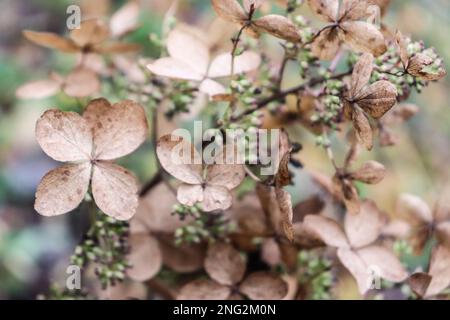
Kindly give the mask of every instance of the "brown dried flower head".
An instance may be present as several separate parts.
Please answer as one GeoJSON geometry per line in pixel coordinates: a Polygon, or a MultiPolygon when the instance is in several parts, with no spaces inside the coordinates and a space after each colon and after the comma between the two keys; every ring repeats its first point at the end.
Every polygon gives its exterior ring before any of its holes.
{"type": "Polygon", "coordinates": [[[148,129],[144,108],[130,100],[123,101],[112,105],[105,99],[101,98],[90,102],[82,116],[73,112],[63,112],[55,109],[46,111],[38,121],[36,125],[36,139],[45,153],[57,161],[70,162],[46,174],[37,188],[35,206],[36,211],[45,216],[52,216],[66,213],[76,208],[82,202],[91,184],[93,197],[98,207],[106,214],[116,219],[123,220],[128,220],[134,215],[138,202],[138,183],[132,173],[120,166],[114,164],[112,160],[122,157],[132,152],[140,146],[147,136],[148,129]]]}

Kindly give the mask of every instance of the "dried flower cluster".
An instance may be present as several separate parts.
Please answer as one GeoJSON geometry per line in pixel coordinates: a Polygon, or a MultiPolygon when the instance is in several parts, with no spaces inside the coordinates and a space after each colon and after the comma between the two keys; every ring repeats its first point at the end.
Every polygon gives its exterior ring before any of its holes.
{"type": "MultiPolygon", "coordinates": [[[[333,298],[333,287],[347,270],[355,280],[361,296],[373,297],[372,276],[405,288],[407,298],[447,296],[445,290],[450,284],[450,209],[440,203],[433,211],[419,198],[409,195],[400,197],[398,211],[403,212],[405,221],[389,221],[389,215],[378,208],[376,200],[365,199],[360,192],[360,184],[378,185],[389,172],[380,162],[370,160],[357,167],[361,146],[369,151],[376,147],[395,145],[391,125],[402,124],[418,112],[418,107],[404,103],[413,89],[420,90],[431,81],[439,80],[446,75],[442,61],[433,50],[418,46],[412,40],[375,23],[379,14],[386,11],[390,1],[332,0],[282,1],[286,15],[271,14],[269,0],[211,0],[211,6],[220,19],[211,24],[208,33],[180,22],[166,23],[162,36],[151,35],[150,39],[160,46],[161,55],[158,59],[129,58],[121,55],[138,49],[137,45],[118,41],[124,34],[138,27],[137,19],[138,3],[133,1],[113,15],[109,27],[99,20],[86,20],[66,38],[48,33],[24,31],[26,38],[39,45],[65,52],[81,54],[81,58],[67,77],[52,73],[49,79],[26,84],[16,91],[21,98],[40,98],[59,93],[72,97],[92,98],[107,94],[100,84],[107,83],[115,88],[107,97],[121,102],[111,104],[104,97],[92,100],[76,112],[47,110],[36,124],[36,138],[43,151],[55,160],[68,163],[46,174],[36,192],[35,210],[46,217],[73,211],[84,201],[116,220],[130,220],[130,234],[121,231],[118,243],[102,271],[118,272],[115,276],[99,275],[104,285],[124,280],[113,289],[135,298],[126,288],[134,281],[145,283],[155,297],[173,299],[294,299],[333,298]],[[227,129],[283,128],[279,143],[280,156],[274,174],[267,177],[261,173],[262,164],[249,156],[244,163],[206,164],[193,143],[171,132],[182,122],[195,117],[207,118],[208,126],[222,133],[227,129]],[[147,120],[153,130],[149,142],[158,159],[155,177],[139,189],[139,183],[131,172],[112,162],[135,151],[148,137],[147,120]],[[290,130],[301,125],[315,134],[318,147],[324,149],[335,172],[332,178],[299,163],[296,153],[301,149],[290,130]],[[396,243],[404,240],[420,254],[427,243],[435,243],[428,272],[409,270],[395,250],[396,243]],[[292,179],[301,166],[321,191],[315,196],[293,205],[292,200],[299,179],[292,179]],[[342,166],[338,166],[330,136],[341,138],[350,147],[342,166]],[[288,63],[296,63],[301,70],[297,85],[285,90],[283,83],[288,63]],[[265,52],[262,42],[272,36],[281,43],[284,54],[281,59],[265,52]],[[306,5],[326,25],[317,31],[296,9],[306,5]],[[191,152],[191,163],[179,163],[173,159],[173,150],[180,147],[191,152]],[[103,57],[115,54],[112,65],[105,67],[103,57]],[[130,251],[122,248],[124,237],[129,241],[130,251]],[[321,60],[333,60],[327,69],[322,66],[321,60]]],[[[104,259],[104,240],[94,244],[83,243],[74,259],[84,257],[80,265],[104,259]]],[[[114,237],[114,223],[104,223],[91,238],[106,239],[99,229],[114,237]]],[[[167,13],[171,20],[177,4],[167,13]]],[[[382,294],[389,289],[383,286],[379,289],[382,294]]],[[[218,152],[216,160],[226,156],[218,152]]]]}

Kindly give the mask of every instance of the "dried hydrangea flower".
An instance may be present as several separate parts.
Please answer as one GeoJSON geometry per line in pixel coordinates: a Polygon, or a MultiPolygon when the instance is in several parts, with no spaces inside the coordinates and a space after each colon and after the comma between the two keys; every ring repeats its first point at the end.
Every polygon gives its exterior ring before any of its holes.
{"type": "MultiPolygon", "coordinates": [[[[226,210],[232,205],[232,196],[230,191],[238,186],[245,177],[245,171],[242,164],[226,163],[225,159],[219,159],[224,157],[223,153],[216,154],[215,164],[206,165],[196,163],[203,160],[193,145],[181,137],[169,134],[161,137],[158,141],[157,146],[157,152],[158,158],[163,168],[174,177],[183,182],[178,188],[177,197],[178,201],[185,205],[191,206],[197,203],[201,205],[203,211],[226,210]],[[173,149],[182,147],[183,153],[190,150],[190,163],[185,163],[184,159],[173,159],[173,149]]],[[[177,154],[177,156],[184,157],[184,155],[177,154]]]]}
{"type": "Polygon", "coordinates": [[[211,279],[199,279],[188,283],[180,289],[177,300],[203,300],[207,299],[218,300],[225,300],[233,298],[237,298],[242,299],[243,295],[252,300],[279,300],[285,297],[288,292],[288,286],[281,277],[276,274],[269,272],[254,272],[244,277],[246,269],[246,261],[234,247],[229,244],[223,243],[214,243],[209,248],[204,263],[204,267],[206,272],[211,279]],[[237,292],[237,296],[233,297],[232,291],[233,287],[237,292]]]}
{"type": "Polygon", "coordinates": [[[98,207],[106,214],[118,220],[129,220],[135,213],[138,202],[138,182],[132,173],[120,166],[114,164],[112,160],[122,157],[132,152],[140,146],[146,138],[148,130],[145,112],[141,106],[129,100],[123,101],[112,105],[104,98],[91,101],[82,116],[73,112],[63,112],[55,109],[46,111],[36,123],[36,137],[39,144],[46,154],[56,160],[69,163],[51,171],[45,175],[37,188],[35,206],[36,211],[45,216],[52,216],[66,213],[76,208],[82,202],[91,184],[93,197],[98,207]]]}
{"type": "Polygon", "coordinates": [[[344,112],[347,118],[351,119],[358,139],[369,151],[373,148],[373,132],[367,114],[374,119],[379,119],[396,104],[397,90],[395,86],[388,81],[381,80],[369,85],[368,84],[374,67],[373,64],[374,57],[367,53],[362,55],[354,67],[352,75],[350,89],[345,93],[344,100],[344,112]]]}
{"type": "Polygon", "coordinates": [[[299,42],[301,38],[296,26],[287,18],[283,16],[274,14],[270,14],[254,20],[255,11],[259,8],[263,1],[261,0],[243,0],[243,8],[237,0],[212,0],[213,7],[218,16],[228,21],[239,24],[246,32],[255,37],[258,37],[263,31],[277,37],[292,42],[299,42]]]}
{"type": "Polygon", "coordinates": [[[139,49],[139,46],[135,44],[119,42],[107,42],[110,32],[108,26],[102,21],[98,19],[90,19],[82,22],[79,29],[75,29],[70,32],[69,38],[65,38],[53,33],[45,32],[39,32],[28,30],[23,31],[24,36],[29,40],[41,46],[64,52],[73,53],[81,52],[82,53],[100,53],[100,54],[133,52],[139,49]]]}
{"type": "Polygon", "coordinates": [[[413,76],[426,81],[435,81],[441,79],[446,76],[447,73],[444,67],[443,60],[438,57],[432,50],[416,53],[410,56],[408,52],[407,43],[401,32],[397,31],[396,37],[396,41],[399,49],[400,58],[405,72],[413,76]]]}
{"type": "Polygon", "coordinates": [[[18,88],[16,91],[16,96],[22,99],[40,99],[52,96],[60,92],[64,92],[68,96],[78,98],[88,97],[100,91],[101,84],[95,72],[94,72],[89,69],[78,67],[72,71],[64,78],[59,74],[52,72],[48,79],[39,80],[26,83],[18,88]]]}
{"type": "Polygon", "coordinates": [[[344,224],[344,229],[336,222],[332,219],[317,215],[305,217],[305,224],[319,236],[326,245],[337,248],[337,256],[341,262],[353,276],[357,282],[360,293],[365,294],[369,289],[370,280],[372,276],[371,272],[372,268],[376,268],[381,278],[394,282],[400,282],[406,279],[407,275],[406,271],[398,259],[390,249],[374,244],[374,243],[380,235],[382,228],[385,222],[385,218],[373,202],[365,201],[362,205],[360,214],[356,215],[346,214],[344,224]]]}
{"type": "Polygon", "coordinates": [[[383,35],[376,26],[363,20],[370,15],[369,7],[374,4],[364,0],[344,0],[339,10],[339,0],[308,0],[308,4],[313,11],[324,20],[330,24],[322,29],[319,34],[315,37],[312,47],[313,54],[320,59],[329,60],[333,58],[337,53],[342,42],[349,46],[353,51],[370,53],[377,57],[383,54],[387,49],[383,35]]]}
{"type": "MultiPolygon", "coordinates": [[[[200,83],[199,90],[211,96],[225,93],[226,89],[219,83],[212,79],[227,77],[231,76],[231,62],[232,58],[230,53],[224,53],[220,54],[211,60],[210,51],[207,44],[193,34],[180,29],[175,29],[169,35],[167,39],[167,46],[169,57],[165,57],[157,60],[146,66],[154,74],[175,79],[196,81],[200,83]]],[[[245,73],[256,69],[262,61],[257,53],[247,51],[234,58],[234,65],[233,70],[234,74],[245,73]]]]}

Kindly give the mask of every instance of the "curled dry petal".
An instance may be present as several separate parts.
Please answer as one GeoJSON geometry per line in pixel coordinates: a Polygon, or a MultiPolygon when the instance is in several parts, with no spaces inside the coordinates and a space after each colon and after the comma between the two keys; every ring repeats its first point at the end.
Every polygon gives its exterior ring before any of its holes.
{"type": "Polygon", "coordinates": [[[415,273],[408,278],[408,283],[413,292],[419,297],[424,297],[429,286],[431,282],[432,278],[431,276],[425,273],[419,272],[420,273],[415,273]]]}
{"type": "Polygon", "coordinates": [[[294,231],[292,223],[293,215],[291,196],[288,192],[284,190],[279,188],[275,188],[275,193],[279,208],[280,208],[280,219],[281,229],[286,237],[290,241],[294,241],[294,231]]]}
{"type": "Polygon", "coordinates": [[[321,216],[315,215],[310,215],[304,218],[304,225],[318,236],[325,244],[329,246],[341,248],[345,248],[349,246],[348,240],[341,227],[333,220],[329,218],[321,216]]]}
{"type": "Polygon", "coordinates": [[[237,0],[212,0],[212,5],[214,9],[218,16],[226,20],[238,23],[241,23],[247,19],[247,15],[237,0]]]}
{"type": "Polygon", "coordinates": [[[242,280],[246,269],[246,264],[244,259],[236,249],[229,244],[223,243],[215,243],[209,247],[206,258],[204,263],[204,267],[209,276],[214,280],[223,285],[227,285],[229,286],[234,285],[242,280]]]}
{"type": "Polygon", "coordinates": [[[250,300],[280,300],[285,297],[288,292],[288,287],[286,282],[281,279],[278,275],[268,272],[254,272],[247,277],[241,284],[239,287],[240,292],[247,296],[250,300]]]}
{"type": "Polygon", "coordinates": [[[89,124],[94,134],[94,158],[100,160],[110,160],[119,158],[129,154],[134,151],[144,142],[147,137],[148,131],[147,119],[144,110],[142,106],[130,100],[125,100],[112,105],[105,99],[100,98],[91,101],[84,112],[83,116],[89,124]]]}
{"type": "Polygon", "coordinates": [[[355,172],[351,174],[351,178],[355,180],[360,181],[367,184],[376,184],[380,182],[384,179],[386,172],[385,167],[381,163],[374,161],[369,161],[365,163],[360,169],[355,172]]]}
{"type": "Polygon", "coordinates": [[[361,206],[360,213],[355,215],[351,214],[346,214],[344,225],[346,234],[350,243],[353,248],[360,248],[368,245],[374,242],[379,236],[385,223],[385,218],[373,202],[369,201],[364,201],[361,206]]]}
{"type": "Polygon", "coordinates": [[[76,44],[73,42],[64,38],[63,38],[56,34],[47,32],[38,32],[26,30],[22,32],[26,38],[31,41],[39,45],[47,48],[56,49],[63,52],[70,52],[68,53],[76,52],[79,50],[76,44]]]}
{"type": "Polygon", "coordinates": [[[118,220],[128,220],[135,214],[138,204],[138,182],[134,175],[129,171],[122,167],[109,162],[101,161],[97,161],[93,167],[92,180],[92,191],[94,199],[98,207],[106,214],[118,220]]]}
{"type": "Polygon", "coordinates": [[[447,73],[445,69],[441,66],[437,66],[435,70],[431,71],[426,68],[432,66],[435,62],[435,60],[427,55],[426,54],[418,53],[411,57],[408,65],[407,72],[413,76],[420,78],[427,81],[435,81],[445,77],[447,73]]]}
{"type": "Polygon", "coordinates": [[[91,172],[91,165],[87,162],[79,164],[68,164],[48,172],[43,178],[39,184],[36,193],[36,198],[34,206],[36,211],[42,215],[47,216],[51,216],[60,215],[71,211],[78,207],[84,198],[88,189],[91,172]]]}
{"type": "Polygon", "coordinates": [[[369,121],[367,117],[362,110],[358,107],[353,107],[352,114],[353,126],[355,130],[356,136],[359,142],[367,148],[365,149],[371,150],[373,147],[373,132],[369,121]]]}
{"type": "Polygon", "coordinates": [[[296,26],[287,18],[283,16],[271,14],[262,17],[253,22],[253,26],[259,31],[263,31],[273,35],[273,36],[292,42],[300,42],[301,38],[298,30],[296,26]]]}
{"type": "Polygon", "coordinates": [[[53,109],[45,112],[37,122],[36,127],[36,138],[39,144],[46,154],[58,161],[72,161],[89,160],[91,156],[91,152],[93,147],[91,131],[87,123],[79,114],[72,112],[64,112],[53,109]]]}
{"type": "Polygon", "coordinates": [[[396,41],[399,51],[400,58],[404,68],[407,69],[409,64],[409,57],[407,49],[407,44],[405,40],[405,39],[400,31],[397,31],[396,36],[396,41]]]}
{"type": "Polygon", "coordinates": [[[181,288],[178,297],[177,295],[177,300],[226,300],[230,296],[231,292],[230,288],[219,284],[211,280],[207,279],[199,279],[188,283],[181,288]]]}
{"type": "Polygon", "coordinates": [[[157,155],[160,162],[164,169],[177,179],[189,184],[201,184],[203,180],[202,175],[203,166],[202,165],[202,159],[191,143],[181,137],[169,134],[163,136],[158,140],[157,147],[157,155]]]}
{"type": "Polygon", "coordinates": [[[127,270],[127,273],[131,279],[142,282],[152,278],[160,271],[162,264],[162,256],[157,239],[149,234],[144,233],[142,234],[135,234],[130,236],[130,244],[131,250],[128,256],[128,260],[131,264],[131,268],[127,270]]]}

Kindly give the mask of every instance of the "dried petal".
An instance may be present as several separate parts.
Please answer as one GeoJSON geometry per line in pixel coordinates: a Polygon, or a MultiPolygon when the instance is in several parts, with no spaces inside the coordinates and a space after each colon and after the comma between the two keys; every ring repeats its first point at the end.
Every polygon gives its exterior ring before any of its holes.
{"type": "Polygon", "coordinates": [[[223,285],[227,285],[229,286],[234,285],[242,280],[246,269],[246,265],[245,261],[238,251],[229,244],[223,243],[215,243],[209,247],[206,258],[204,263],[204,267],[209,276],[214,280],[223,285]]]}
{"type": "Polygon", "coordinates": [[[286,237],[290,241],[294,241],[294,232],[292,223],[293,215],[291,196],[288,192],[283,190],[284,189],[275,188],[275,192],[278,203],[280,209],[281,229],[286,237]]]}
{"type": "Polygon", "coordinates": [[[340,261],[356,280],[360,294],[363,295],[370,289],[371,281],[371,275],[370,270],[363,261],[358,254],[350,249],[346,248],[339,248],[337,252],[338,257],[340,261]]]}
{"type": "Polygon", "coordinates": [[[239,287],[240,292],[247,296],[250,300],[280,300],[285,297],[288,291],[287,285],[279,276],[272,273],[266,272],[253,272],[243,281],[239,287]]]}
{"type": "Polygon", "coordinates": [[[71,41],[61,37],[57,34],[45,32],[37,32],[28,30],[24,30],[23,33],[26,38],[31,41],[41,46],[48,48],[55,49],[59,50],[63,52],[70,52],[68,53],[76,52],[80,49],[71,41]]]}
{"type": "Polygon", "coordinates": [[[219,284],[211,280],[207,279],[199,279],[188,283],[181,288],[178,297],[177,295],[177,300],[226,300],[230,296],[231,292],[230,288],[219,284]]]}
{"type": "Polygon", "coordinates": [[[100,43],[104,41],[108,38],[109,34],[109,29],[103,21],[96,19],[89,19],[91,20],[86,20],[82,22],[79,29],[73,29],[70,33],[70,37],[73,42],[80,47],[84,47],[90,45],[95,45],[100,43]]]}
{"type": "Polygon", "coordinates": [[[259,31],[263,31],[268,33],[276,37],[292,42],[300,42],[301,38],[298,29],[292,21],[285,17],[280,15],[271,14],[262,17],[253,22],[254,27],[259,31]]]}
{"type": "Polygon", "coordinates": [[[373,147],[373,134],[371,126],[367,117],[361,110],[360,108],[355,106],[352,111],[353,126],[355,130],[356,136],[359,142],[365,146],[367,150],[371,150],[373,147]]]}
{"type": "Polygon", "coordinates": [[[404,68],[406,69],[408,67],[409,61],[409,57],[407,49],[407,45],[405,40],[401,32],[399,31],[397,31],[396,36],[396,41],[398,46],[400,58],[404,68]]]}
{"type": "Polygon", "coordinates": [[[160,76],[172,78],[176,79],[189,80],[199,81],[203,79],[203,75],[197,72],[188,65],[182,62],[172,58],[161,58],[152,63],[147,65],[147,67],[152,73],[160,76]]]}
{"type": "Polygon", "coordinates": [[[197,245],[181,245],[177,246],[175,245],[172,237],[167,238],[159,237],[159,243],[163,256],[163,261],[166,266],[172,270],[179,273],[191,273],[202,269],[205,256],[203,246],[197,245]]]}
{"type": "Polygon", "coordinates": [[[134,43],[110,42],[108,43],[92,47],[91,51],[96,53],[103,54],[113,54],[130,53],[138,51],[141,49],[141,45],[134,43]]]}
{"type": "Polygon", "coordinates": [[[440,293],[450,285],[450,250],[442,246],[438,246],[433,249],[431,257],[429,270],[429,274],[432,278],[432,279],[425,296],[428,297],[436,295],[440,293]]]}
{"type": "Polygon", "coordinates": [[[404,216],[408,219],[412,218],[418,220],[422,222],[430,223],[433,221],[433,217],[432,212],[428,204],[418,197],[410,194],[402,194],[399,198],[397,204],[397,210],[396,208],[397,213],[404,216]]]}
{"type": "Polygon", "coordinates": [[[23,85],[16,89],[16,96],[21,99],[39,99],[46,98],[52,96],[56,94],[60,91],[61,87],[61,83],[52,79],[43,79],[45,80],[40,80],[29,82],[23,85]]]}
{"type": "Polygon", "coordinates": [[[397,90],[395,85],[387,81],[382,80],[376,82],[371,85],[365,90],[358,95],[357,100],[357,104],[366,112],[373,118],[378,119],[380,118],[387,112],[396,104],[397,90]]]}
{"type": "Polygon", "coordinates": [[[138,21],[140,8],[139,7],[139,2],[131,1],[126,4],[117,11],[111,16],[110,23],[110,29],[112,37],[120,37],[131,31],[132,31],[138,27],[138,21]]]}
{"type": "Polygon", "coordinates": [[[217,102],[216,97],[223,95],[227,95],[226,93],[227,91],[225,87],[221,84],[215,81],[209,79],[205,79],[200,83],[199,87],[199,91],[209,95],[210,99],[214,99],[212,100],[217,102]]]}
{"type": "Polygon", "coordinates": [[[181,137],[169,134],[162,137],[158,140],[157,147],[157,155],[161,164],[166,171],[179,180],[191,184],[201,184],[203,180],[202,177],[202,171],[203,169],[201,157],[190,142],[181,137]]]}
{"type": "MultiPolygon", "coordinates": [[[[246,73],[257,69],[261,62],[261,58],[257,53],[250,51],[246,51],[238,56],[234,57],[234,66],[233,68],[234,74],[246,73]]],[[[223,53],[214,58],[209,68],[208,73],[208,77],[212,78],[227,77],[231,75],[231,58],[232,58],[230,53],[223,53]]]]}
{"type": "Polygon", "coordinates": [[[36,127],[36,138],[39,144],[46,154],[58,161],[72,161],[89,160],[90,158],[93,146],[92,141],[92,133],[87,123],[79,114],[72,112],[64,112],[53,109],[45,112],[37,122],[36,127]]]}
{"type": "Polygon", "coordinates": [[[94,158],[100,160],[110,160],[119,158],[129,154],[138,148],[144,142],[147,137],[148,131],[147,119],[144,110],[142,106],[130,100],[125,100],[112,105],[105,99],[101,98],[91,101],[84,112],[83,116],[89,124],[94,134],[94,158]]]}
{"type": "Polygon", "coordinates": [[[204,194],[202,186],[198,184],[197,185],[185,184],[183,183],[178,187],[177,192],[177,199],[181,204],[189,206],[192,206],[199,202],[202,202],[204,199],[204,194]]]}
{"type": "Polygon", "coordinates": [[[415,273],[408,278],[408,283],[414,293],[421,298],[425,296],[427,290],[431,282],[432,278],[431,276],[425,273],[415,273]]]}
{"type": "Polygon", "coordinates": [[[157,239],[150,235],[151,234],[135,234],[130,236],[130,244],[131,250],[128,256],[128,260],[131,264],[131,268],[127,270],[127,273],[131,279],[142,282],[152,278],[160,271],[162,264],[162,256],[157,239]]]}
{"type": "Polygon", "coordinates": [[[374,57],[369,53],[365,53],[360,57],[358,61],[355,65],[353,71],[351,83],[350,97],[351,96],[353,100],[362,90],[369,82],[373,69],[373,65],[374,57]]]}
{"type": "Polygon", "coordinates": [[[322,31],[319,35],[315,38],[311,48],[313,55],[319,59],[324,60],[329,60],[333,59],[336,55],[340,47],[340,40],[338,34],[338,30],[332,27],[322,31]]]}
{"type": "Polygon", "coordinates": [[[101,84],[96,74],[92,71],[88,69],[81,68],[77,68],[68,75],[64,83],[63,88],[64,93],[71,97],[87,97],[92,95],[100,91],[101,84]]]}
{"type": "Polygon", "coordinates": [[[42,215],[47,216],[51,216],[60,215],[74,210],[83,200],[88,189],[91,172],[91,166],[89,162],[85,162],[80,164],[68,164],[48,172],[42,179],[38,186],[36,193],[36,198],[34,206],[35,210],[42,215]]]}
{"type": "Polygon", "coordinates": [[[337,0],[308,0],[308,4],[314,13],[315,13],[324,19],[325,21],[330,22],[334,22],[336,21],[338,17],[338,13],[339,1],[337,0]]]}
{"type": "Polygon", "coordinates": [[[387,49],[384,38],[381,32],[373,25],[366,22],[360,21],[345,21],[340,24],[341,29],[340,34],[347,45],[353,50],[357,52],[365,52],[370,53],[376,57],[381,55],[386,52],[387,49]]]}
{"type": "Polygon", "coordinates": [[[369,201],[364,201],[361,207],[360,213],[355,215],[353,214],[347,214],[345,217],[345,232],[352,247],[355,248],[360,248],[368,245],[374,242],[378,238],[385,223],[385,218],[373,202],[369,201]]]}
{"type": "Polygon", "coordinates": [[[259,8],[262,4],[264,0],[243,0],[243,6],[246,12],[250,12],[252,7],[253,7],[253,10],[255,10],[259,8]]]}
{"type": "Polygon", "coordinates": [[[325,244],[329,246],[341,248],[345,248],[349,246],[347,238],[340,226],[333,220],[329,218],[321,216],[315,215],[310,215],[304,218],[304,225],[315,233],[325,244]]]}
{"type": "Polygon", "coordinates": [[[436,66],[436,70],[432,71],[426,68],[436,63],[433,59],[425,54],[419,53],[411,57],[409,61],[409,66],[408,64],[407,72],[413,76],[420,78],[427,81],[435,81],[445,77],[447,73],[445,69],[441,66],[436,66]]]}
{"type": "Polygon", "coordinates": [[[374,161],[369,161],[364,163],[362,167],[355,172],[351,174],[351,179],[359,181],[368,184],[376,184],[380,182],[384,179],[386,172],[385,167],[381,163],[374,161]]]}
{"type": "Polygon", "coordinates": [[[217,210],[226,210],[231,207],[232,203],[232,196],[230,192],[227,188],[221,186],[217,186],[207,185],[204,191],[204,197],[202,203],[201,201],[201,206],[204,211],[209,212],[217,210]]]}
{"type": "Polygon", "coordinates": [[[223,19],[227,20],[232,22],[241,23],[247,19],[247,15],[237,0],[212,0],[212,5],[217,15],[223,19]]]}
{"type": "Polygon", "coordinates": [[[368,8],[369,4],[366,0],[363,1],[359,0],[344,0],[341,7],[340,8],[339,19],[342,21],[360,20],[369,16],[368,8]]]}
{"type": "Polygon", "coordinates": [[[92,180],[92,191],[94,199],[98,207],[106,214],[118,220],[128,220],[135,214],[138,204],[138,182],[134,175],[129,171],[122,167],[109,162],[101,161],[97,161],[93,167],[92,180]]]}

